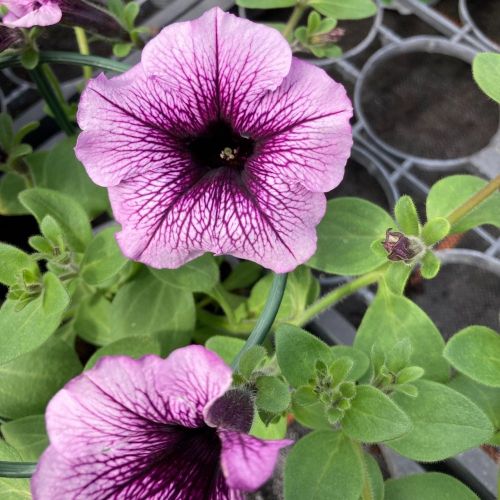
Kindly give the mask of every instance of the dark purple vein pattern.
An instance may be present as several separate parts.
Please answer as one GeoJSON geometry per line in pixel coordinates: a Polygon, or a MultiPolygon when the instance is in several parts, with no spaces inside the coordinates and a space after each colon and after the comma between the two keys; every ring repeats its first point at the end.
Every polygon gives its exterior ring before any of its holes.
{"type": "Polygon", "coordinates": [[[104,357],[96,366],[68,383],[50,402],[45,416],[51,445],[42,456],[32,481],[32,491],[34,500],[141,500],[145,499],[190,500],[234,500],[243,498],[243,492],[257,489],[271,476],[280,449],[292,443],[288,440],[264,441],[247,434],[253,413],[248,412],[248,404],[240,390],[229,390],[232,377],[231,369],[216,355],[200,346],[190,346],[175,351],[165,360],[151,354],[137,361],[126,357],[104,357]]]}
{"type": "Polygon", "coordinates": [[[214,8],[196,20],[168,26],[144,48],[140,64],[125,74],[108,80],[103,74],[90,82],[80,101],[78,121],[82,131],[75,151],[95,183],[108,187],[115,218],[123,227],[117,238],[123,253],[128,257],[158,268],[176,268],[207,251],[217,254],[229,254],[254,261],[276,272],[287,272],[309,259],[316,250],[316,226],[324,215],[326,204],[324,193],[340,183],[352,143],[352,135],[349,120],[352,114],[351,104],[342,86],[331,79],[323,70],[293,58],[287,43],[276,30],[241,19],[214,8]]]}

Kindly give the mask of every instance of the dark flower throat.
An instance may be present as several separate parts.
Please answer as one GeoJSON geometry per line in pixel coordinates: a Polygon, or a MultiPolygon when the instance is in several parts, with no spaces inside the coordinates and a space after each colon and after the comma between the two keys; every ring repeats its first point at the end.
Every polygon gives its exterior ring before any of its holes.
{"type": "Polygon", "coordinates": [[[195,163],[203,168],[214,169],[224,167],[228,167],[239,170],[243,170],[247,161],[254,152],[255,145],[255,141],[237,134],[227,122],[220,120],[209,124],[203,133],[196,137],[190,138],[187,142],[187,147],[195,163]]]}

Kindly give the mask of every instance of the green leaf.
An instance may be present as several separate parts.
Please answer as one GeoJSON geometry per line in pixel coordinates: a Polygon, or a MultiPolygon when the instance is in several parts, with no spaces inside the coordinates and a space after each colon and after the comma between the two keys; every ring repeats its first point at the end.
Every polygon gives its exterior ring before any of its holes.
{"type": "Polygon", "coordinates": [[[310,386],[303,386],[296,390],[292,395],[292,411],[297,421],[304,426],[313,429],[331,429],[331,425],[327,417],[324,404],[320,402],[316,394],[310,386]]]}
{"type": "Polygon", "coordinates": [[[497,102],[500,103],[500,54],[490,52],[477,54],[474,60],[472,69],[474,79],[484,93],[497,102]]]}
{"type": "Polygon", "coordinates": [[[36,349],[28,353],[18,357],[13,361],[0,365],[0,379],[2,383],[0,387],[0,416],[13,419],[35,414],[43,413],[48,402],[57,391],[69,380],[82,371],[82,366],[74,350],[61,340],[52,338],[36,349]]]}
{"type": "Polygon", "coordinates": [[[236,267],[231,272],[228,277],[224,280],[223,285],[226,290],[231,291],[237,289],[251,287],[261,276],[263,271],[262,267],[255,263],[250,261],[240,261],[236,267]]]}
{"type": "MultiPolygon", "coordinates": [[[[427,216],[428,220],[438,217],[447,217],[457,208],[463,204],[486,185],[487,181],[471,175],[454,175],[443,178],[433,185],[428,195],[426,203],[427,216]]],[[[470,229],[485,224],[491,224],[500,228],[500,193],[497,192],[490,196],[452,226],[450,234],[465,232],[470,229]]]]}
{"type": "Polygon", "coordinates": [[[414,366],[410,366],[401,370],[397,375],[397,384],[404,384],[412,382],[419,379],[423,376],[425,372],[421,367],[414,366]]]}
{"type": "Polygon", "coordinates": [[[24,206],[19,202],[18,197],[19,193],[26,189],[27,185],[25,179],[21,176],[13,172],[7,172],[0,179],[0,215],[20,215],[28,213],[24,206]]]}
{"type": "Polygon", "coordinates": [[[123,58],[127,56],[131,51],[135,44],[131,43],[127,43],[123,42],[124,43],[117,43],[113,45],[113,54],[118,58],[123,58]]]}
{"type": "Polygon", "coordinates": [[[116,242],[115,235],[119,228],[115,227],[110,227],[99,232],[94,238],[87,248],[84,255],[81,265],[81,275],[85,282],[91,285],[98,285],[114,277],[124,267],[127,262],[116,242]]]}
{"type": "MultiPolygon", "coordinates": [[[[31,500],[30,483],[29,479],[22,479],[4,478],[0,477],[0,497],[3,500],[31,500]]],[[[12,462],[22,461],[22,459],[18,452],[4,441],[0,439],[0,460],[12,462]]]]}
{"type": "Polygon", "coordinates": [[[442,354],[444,346],[444,342],[438,330],[430,318],[415,304],[403,296],[395,295],[381,288],[375,299],[368,309],[358,330],[354,343],[354,347],[361,350],[369,356],[375,343],[383,352],[388,352],[400,341],[406,338],[410,340],[412,348],[411,364],[422,367],[425,371],[427,378],[439,381],[446,381],[449,377],[449,366],[442,354]]]}
{"type": "Polygon", "coordinates": [[[368,369],[370,361],[368,356],[362,351],[349,346],[341,345],[337,345],[330,348],[333,361],[342,357],[348,357],[353,361],[353,365],[347,377],[350,380],[359,380],[365,373],[368,369]]]}
{"type": "Polygon", "coordinates": [[[459,392],[468,398],[484,411],[484,412],[492,422],[496,432],[500,431],[500,389],[486,386],[478,383],[462,374],[458,374],[446,385],[459,392]]]}
{"type": "Polygon", "coordinates": [[[321,360],[328,365],[332,362],[332,355],[329,347],[323,342],[309,333],[297,327],[290,325],[282,325],[277,329],[276,336],[276,354],[278,363],[283,375],[290,384],[295,388],[308,383],[315,373],[316,360],[321,360]]]}
{"type": "Polygon", "coordinates": [[[271,423],[266,426],[266,425],[259,416],[256,412],[249,434],[258,438],[267,440],[282,439],[285,437],[287,428],[287,418],[285,417],[280,418],[277,423],[271,423]]]}
{"type": "Polygon", "coordinates": [[[248,8],[265,9],[281,8],[292,7],[296,4],[296,0],[237,0],[236,3],[239,6],[248,8]]]}
{"type": "Polygon", "coordinates": [[[66,195],[52,190],[41,188],[32,188],[22,192],[19,196],[21,202],[35,217],[40,225],[40,223],[46,215],[51,215],[60,226],[63,231],[70,246],[77,252],[83,252],[85,248],[92,238],[92,233],[90,224],[87,215],[81,206],[73,199],[66,195]]]}
{"type": "Polygon", "coordinates": [[[145,336],[135,336],[120,339],[97,350],[88,361],[85,366],[85,370],[92,369],[100,359],[106,356],[122,355],[137,359],[149,354],[161,355],[161,346],[159,341],[153,337],[145,336]]]}
{"type": "Polygon", "coordinates": [[[411,197],[407,195],[403,195],[397,202],[394,209],[397,223],[400,229],[404,234],[418,236],[420,231],[419,219],[416,207],[411,197]]]}
{"type": "Polygon", "coordinates": [[[219,269],[215,260],[212,254],[206,253],[200,257],[185,264],[181,267],[176,269],[159,269],[149,268],[153,275],[158,279],[174,287],[194,292],[208,292],[219,282],[219,269]]]}
{"type": "MultiPolygon", "coordinates": [[[[385,284],[391,292],[397,295],[401,295],[403,294],[408,280],[413,268],[409,265],[403,262],[391,262],[384,274],[383,279],[385,284]]],[[[378,248],[382,249],[386,258],[387,258],[387,254],[378,240],[376,244],[378,248]]]]}
{"type": "Polygon", "coordinates": [[[356,449],[357,445],[347,438],[340,431],[316,431],[309,434],[296,443],[289,454],[286,460],[284,486],[286,500],[358,500],[361,494],[363,483],[363,466],[360,455],[356,449]]]}
{"type": "Polygon", "coordinates": [[[16,282],[16,278],[23,269],[27,269],[34,274],[38,274],[39,272],[38,266],[31,256],[16,247],[0,242],[0,282],[8,286],[12,286],[16,282]]]}
{"type": "Polygon", "coordinates": [[[28,144],[18,144],[13,147],[10,153],[9,158],[10,161],[29,155],[33,151],[31,146],[28,144]]]}
{"type": "Polygon", "coordinates": [[[385,500],[415,500],[418,493],[418,500],[479,500],[479,498],[467,487],[455,478],[439,472],[428,472],[430,473],[415,474],[397,479],[389,479],[385,484],[385,500]]]}
{"type": "Polygon", "coordinates": [[[91,180],[82,164],[76,158],[74,150],[76,138],[70,137],[62,140],[46,155],[43,163],[36,166],[32,170],[36,186],[38,187],[51,189],[65,194],[77,201],[83,207],[90,218],[94,217],[106,211],[109,205],[106,189],[97,185],[91,180]]]}
{"type": "Polygon", "coordinates": [[[361,19],[373,16],[376,14],[377,10],[376,4],[371,0],[309,0],[308,4],[313,8],[325,16],[341,20],[350,20],[361,19]]]}
{"type": "Polygon", "coordinates": [[[445,238],[449,234],[451,227],[449,222],[446,218],[442,217],[438,217],[428,221],[424,226],[422,230],[422,238],[426,245],[433,245],[445,238]]]}
{"type": "Polygon", "coordinates": [[[135,21],[140,11],[140,7],[138,3],[134,2],[130,2],[126,4],[123,13],[123,19],[126,26],[128,30],[132,30],[135,24],[135,21]]]}
{"type": "Polygon", "coordinates": [[[257,379],[256,385],[257,389],[256,405],[259,410],[263,410],[272,413],[280,413],[286,410],[291,402],[291,398],[288,385],[277,377],[269,376],[262,376],[257,379]]]}
{"type": "Polygon", "coordinates": [[[209,339],[205,342],[205,347],[219,355],[228,365],[232,363],[245,344],[245,342],[241,339],[231,337],[215,335],[209,339]]]}
{"type": "Polygon", "coordinates": [[[381,442],[396,438],[408,432],[412,426],[411,422],[407,415],[386,395],[381,391],[371,386],[365,385],[361,385],[357,387],[356,397],[351,401],[351,408],[347,410],[342,421],[342,429],[348,436],[359,441],[369,443],[381,442]]]}
{"type": "Polygon", "coordinates": [[[414,383],[418,390],[418,396],[413,398],[401,393],[396,393],[393,399],[413,421],[413,429],[401,437],[386,444],[405,457],[420,461],[436,461],[445,459],[486,442],[493,435],[493,427],[485,413],[469,399],[458,392],[444,385],[426,380],[419,380],[414,383]]]}
{"type": "Polygon", "coordinates": [[[9,114],[5,112],[0,112],[0,147],[8,155],[14,143],[14,139],[13,122],[12,118],[9,114]]]}
{"type": "Polygon", "coordinates": [[[19,356],[35,349],[46,341],[49,336],[58,328],[65,310],[69,303],[69,297],[67,291],[57,277],[49,272],[43,276],[43,293],[37,298],[28,304],[21,310],[17,310],[17,302],[12,300],[6,300],[0,310],[0,330],[1,334],[0,365],[6,363],[19,356]]]}
{"type": "Polygon", "coordinates": [[[385,496],[385,492],[384,481],[383,476],[377,461],[371,454],[365,452],[363,456],[366,468],[367,479],[370,487],[371,496],[370,499],[373,500],[384,500],[385,496]]]}
{"type": "Polygon", "coordinates": [[[248,379],[252,374],[252,373],[267,357],[267,353],[266,349],[262,346],[258,345],[254,345],[248,350],[243,354],[239,361],[238,368],[239,371],[242,376],[248,379]]]}
{"type": "Polygon", "coordinates": [[[33,415],[3,423],[0,427],[3,436],[7,443],[16,449],[24,461],[37,461],[42,453],[48,445],[48,438],[45,427],[45,420],[44,415],[33,415]]]}
{"type": "Polygon", "coordinates": [[[99,346],[106,345],[114,341],[114,337],[111,330],[111,302],[101,294],[96,294],[92,296],[84,298],[78,305],[74,323],[74,329],[78,336],[89,343],[99,346]]]}
{"type": "Polygon", "coordinates": [[[18,129],[14,136],[14,143],[19,144],[20,144],[27,135],[38,128],[40,126],[40,122],[36,121],[31,121],[33,122],[29,122],[22,126],[18,129]]]}
{"type": "Polygon", "coordinates": [[[326,214],[318,227],[318,242],[316,254],[309,260],[308,265],[316,269],[329,273],[347,275],[357,275],[366,273],[378,267],[387,261],[387,257],[375,254],[371,249],[371,245],[374,240],[383,239],[387,229],[395,226],[395,223],[386,211],[372,203],[358,198],[339,198],[328,201],[326,214]]]}
{"type": "Polygon", "coordinates": [[[441,266],[441,262],[437,255],[431,251],[427,251],[424,256],[421,262],[420,267],[420,271],[423,278],[428,279],[432,279],[438,275],[441,266]]]}
{"type": "Polygon", "coordinates": [[[32,70],[38,65],[39,61],[39,52],[32,46],[28,46],[21,54],[21,63],[24,68],[28,70],[32,70]]]}
{"type": "Polygon", "coordinates": [[[500,387],[500,334],[489,328],[484,326],[470,326],[455,334],[448,342],[445,348],[444,353],[445,358],[452,364],[454,368],[480,383],[494,387],[500,387]]]}
{"type": "Polygon", "coordinates": [[[117,340],[124,337],[150,335],[159,339],[162,346],[162,353],[167,353],[174,349],[188,344],[195,324],[195,308],[192,293],[175,288],[155,278],[147,269],[143,269],[134,279],[119,290],[112,303],[111,314],[112,336],[117,340]]]}

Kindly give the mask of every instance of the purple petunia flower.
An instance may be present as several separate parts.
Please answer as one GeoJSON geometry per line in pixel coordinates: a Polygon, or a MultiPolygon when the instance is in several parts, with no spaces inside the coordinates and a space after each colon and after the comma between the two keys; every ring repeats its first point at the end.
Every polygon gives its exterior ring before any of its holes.
{"type": "Polygon", "coordinates": [[[344,89],[319,68],[294,58],[286,41],[276,30],[241,19],[214,8],[195,21],[179,23],[167,27],[145,47],[139,64],[123,75],[109,80],[102,75],[89,83],[79,104],[78,121],[82,131],[75,151],[95,183],[108,187],[114,214],[122,229],[117,238],[123,253],[130,258],[158,268],[176,268],[207,251],[249,259],[277,272],[290,271],[313,256],[316,246],[316,226],[324,215],[326,204],[324,193],[337,186],[341,180],[352,143],[350,120],[352,108],[344,89]]]}
{"type": "Polygon", "coordinates": [[[58,0],[0,0],[0,5],[6,6],[9,11],[2,19],[3,24],[12,28],[30,28],[34,26],[46,26],[56,24],[62,19],[62,12],[58,0]]]}
{"type": "Polygon", "coordinates": [[[139,360],[119,356],[103,358],[96,366],[67,384],[50,402],[45,415],[50,445],[41,458],[32,480],[32,491],[34,500],[111,499],[225,500],[243,498],[243,492],[257,489],[271,476],[280,449],[292,443],[288,440],[264,441],[247,434],[253,417],[253,404],[238,389],[229,390],[232,378],[231,369],[215,354],[200,346],[191,346],[175,351],[165,360],[151,354],[139,360]]]}
{"type": "Polygon", "coordinates": [[[116,19],[96,4],[83,0],[0,0],[0,4],[8,8],[9,12],[3,17],[2,22],[6,27],[29,28],[36,26],[47,26],[60,23],[71,26],[80,26],[89,31],[96,32],[108,37],[123,37],[125,32],[116,19]]]}

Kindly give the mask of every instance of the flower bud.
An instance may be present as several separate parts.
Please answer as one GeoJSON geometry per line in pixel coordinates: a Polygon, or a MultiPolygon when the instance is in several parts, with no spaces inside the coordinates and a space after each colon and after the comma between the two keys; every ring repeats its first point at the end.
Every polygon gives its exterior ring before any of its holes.
{"type": "Polygon", "coordinates": [[[382,244],[388,255],[388,259],[392,261],[403,261],[408,263],[412,261],[422,253],[425,248],[424,248],[422,244],[417,238],[409,237],[400,232],[394,231],[390,228],[386,232],[386,236],[382,244]]]}

